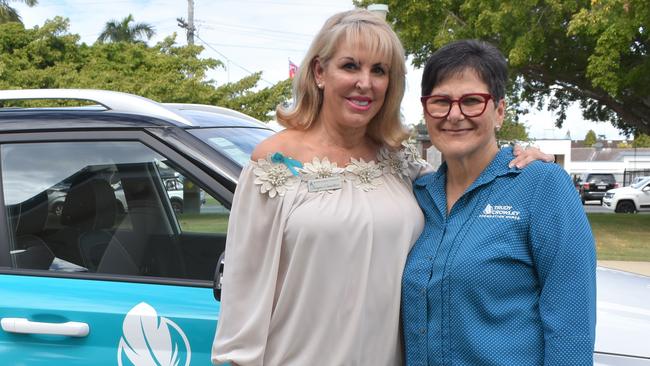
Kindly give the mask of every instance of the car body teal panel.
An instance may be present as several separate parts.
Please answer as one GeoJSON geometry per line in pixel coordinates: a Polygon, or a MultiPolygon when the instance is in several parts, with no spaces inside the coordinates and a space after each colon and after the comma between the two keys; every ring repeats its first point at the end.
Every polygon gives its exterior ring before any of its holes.
{"type": "Polygon", "coordinates": [[[69,365],[137,365],[139,360],[153,359],[163,366],[166,359],[170,364],[187,365],[210,365],[210,352],[219,310],[219,303],[215,301],[211,289],[194,287],[64,278],[13,275],[1,274],[0,279],[0,314],[2,318],[25,318],[34,322],[63,323],[71,321],[88,324],[90,331],[86,337],[76,337],[10,333],[0,330],[0,359],[3,365],[69,365]],[[148,347],[138,348],[138,341],[143,341],[148,347]],[[147,328],[147,323],[156,326],[147,328]]]}

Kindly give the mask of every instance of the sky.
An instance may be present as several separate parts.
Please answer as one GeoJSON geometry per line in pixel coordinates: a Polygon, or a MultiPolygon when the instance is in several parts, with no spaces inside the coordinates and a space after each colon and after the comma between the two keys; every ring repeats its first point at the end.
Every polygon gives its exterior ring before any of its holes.
{"type": "MultiPolygon", "coordinates": [[[[194,0],[194,19],[198,34],[194,42],[206,48],[200,56],[220,59],[226,66],[209,73],[209,77],[219,84],[236,81],[254,72],[263,71],[259,87],[269,86],[288,77],[289,60],[299,66],[311,41],[326,19],[337,12],[353,9],[352,0],[194,0]]],[[[10,2],[19,12],[27,28],[42,24],[57,15],[70,19],[70,32],[81,36],[81,42],[93,44],[108,21],[122,19],[132,13],[136,22],[148,23],[155,27],[156,35],[149,41],[151,45],[176,32],[178,44],[186,44],[186,31],[178,26],[176,19],[180,17],[187,19],[187,0],[39,0],[39,4],[31,9],[18,2],[10,2]]],[[[577,105],[569,110],[567,120],[561,130],[554,126],[555,116],[547,111],[536,111],[520,116],[520,120],[527,126],[530,137],[538,139],[564,138],[569,130],[572,139],[583,139],[590,129],[609,139],[625,139],[616,128],[607,123],[594,123],[583,120],[577,105]]],[[[420,92],[419,87],[422,70],[416,68],[407,60],[408,69],[406,93],[402,103],[402,111],[406,124],[416,124],[422,120],[422,110],[419,100],[420,92]]]]}

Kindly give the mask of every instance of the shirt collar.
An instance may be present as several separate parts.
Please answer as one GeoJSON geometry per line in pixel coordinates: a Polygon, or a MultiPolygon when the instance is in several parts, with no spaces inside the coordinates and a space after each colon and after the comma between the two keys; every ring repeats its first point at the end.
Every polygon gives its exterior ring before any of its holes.
{"type": "Polygon", "coordinates": [[[447,168],[446,162],[443,162],[441,166],[437,170],[437,171],[431,174],[426,174],[416,179],[413,183],[417,187],[424,187],[433,183],[441,177],[444,178],[447,168]]]}
{"type": "Polygon", "coordinates": [[[510,168],[507,164],[515,158],[512,147],[508,146],[499,150],[497,154],[492,161],[483,171],[480,175],[468,189],[470,191],[479,186],[489,183],[498,177],[510,174],[518,174],[522,171],[515,167],[510,168]]]}
{"type": "MultiPolygon", "coordinates": [[[[512,147],[506,147],[499,150],[497,154],[489,165],[484,170],[474,183],[471,185],[469,190],[479,186],[490,182],[499,176],[503,176],[509,174],[519,174],[521,171],[517,168],[508,166],[509,162],[514,159],[513,151],[512,147]]],[[[441,179],[445,180],[447,169],[447,165],[445,161],[442,164],[434,174],[428,174],[417,179],[414,183],[417,187],[423,187],[435,183],[441,179]]]]}
{"type": "MultiPolygon", "coordinates": [[[[418,179],[414,182],[414,190],[420,192],[424,190],[430,197],[434,207],[444,216],[446,215],[446,195],[445,186],[447,169],[447,164],[443,163],[439,168],[436,173],[423,176],[418,179]]],[[[511,147],[507,147],[500,150],[489,165],[483,171],[480,175],[463,194],[463,196],[469,192],[481,186],[489,183],[498,177],[510,174],[519,174],[520,170],[516,168],[512,168],[508,167],[509,162],[514,158],[511,147]]],[[[421,205],[422,201],[418,200],[421,205]]]]}

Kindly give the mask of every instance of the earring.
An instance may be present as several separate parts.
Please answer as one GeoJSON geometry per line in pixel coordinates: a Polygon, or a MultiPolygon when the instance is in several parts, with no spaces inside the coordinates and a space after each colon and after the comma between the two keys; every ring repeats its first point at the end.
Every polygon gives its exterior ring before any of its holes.
{"type": "Polygon", "coordinates": [[[496,129],[497,132],[499,132],[501,128],[501,125],[496,125],[495,129],[496,129]]]}
{"type": "Polygon", "coordinates": [[[317,82],[317,86],[319,89],[323,89],[323,84],[319,82],[318,84],[317,82]]]}

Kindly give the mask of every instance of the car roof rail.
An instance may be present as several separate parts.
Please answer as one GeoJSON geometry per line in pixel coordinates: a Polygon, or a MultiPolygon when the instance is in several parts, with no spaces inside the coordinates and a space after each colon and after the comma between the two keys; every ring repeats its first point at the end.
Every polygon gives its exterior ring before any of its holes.
{"type": "Polygon", "coordinates": [[[90,89],[17,89],[15,90],[0,90],[0,100],[28,100],[51,99],[78,100],[84,100],[96,103],[111,111],[119,112],[151,115],[166,118],[185,125],[194,125],[191,121],[170,109],[159,103],[147,98],[132,94],[114,91],[90,89]]]}
{"type": "Polygon", "coordinates": [[[255,118],[238,111],[231,109],[223,107],[202,104],[180,103],[162,103],[163,105],[168,106],[175,109],[182,110],[186,110],[201,111],[219,114],[222,115],[230,116],[246,120],[254,123],[259,124],[266,126],[264,123],[255,118]]]}

